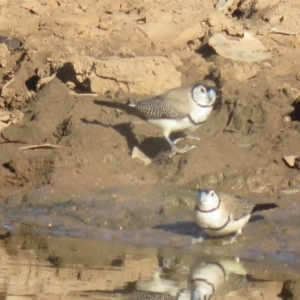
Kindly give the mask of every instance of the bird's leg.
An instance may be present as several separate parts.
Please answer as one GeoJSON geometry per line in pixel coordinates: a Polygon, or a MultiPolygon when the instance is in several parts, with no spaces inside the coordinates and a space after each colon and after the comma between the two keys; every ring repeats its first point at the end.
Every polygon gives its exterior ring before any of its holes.
{"type": "Polygon", "coordinates": [[[192,244],[201,243],[204,241],[204,237],[201,237],[197,238],[192,238],[192,244]]]}
{"type": "Polygon", "coordinates": [[[232,243],[236,242],[236,239],[241,233],[242,232],[241,229],[233,235],[229,240],[223,241],[222,245],[234,244],[232,243]]]}
{"type": "Polygon", "coordinates": [[[201,232],[201,234],[196,238],[192,238],[192,244],[198,243],[202,243],[205,239],[206,236],[208,236],[204,233],[206,232],[201,232]]]}
{"type": "Polygon", "coordinates": [[[196,148],[196,146],[193,146],[195,145],[189,147],[179,148],[173,143],[169,137],[169,134],[165,133],[164,132],[164,136],[167,141],[171,147],[171,152],[169,156],[171,157],[178,153],[185,153],[190,150],[196,148]]]}

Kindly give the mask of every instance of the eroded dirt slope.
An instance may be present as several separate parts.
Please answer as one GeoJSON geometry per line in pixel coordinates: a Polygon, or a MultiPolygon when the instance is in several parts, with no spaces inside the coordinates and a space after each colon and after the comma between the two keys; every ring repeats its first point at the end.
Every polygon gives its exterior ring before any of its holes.
{"type": "Polygon", "coordinates": [[[0,103],[4,115],[2,123],[6,126],[1,133],[1,197],[8,200],[13,194],[19,202],[27,190],[45,184],[50,184],[54,187],[63,187],[66,194],[86,195],[86,187],[106,188],[118,186],[135,186],[196,181],[201,185],[215,186],[241,193],[256,192],[299,186],[299,176],[297,171],[288,169],[281,159],[283,155],[299,153],[298,135],[299,127],[299,61],[295,59],[299,50],[297,19],[298,4],[263,1],[232,1],[228,5],[219,0],[216,7],[214,1],[173,1],[166,3],[147,1],[87,1],[83,3],[48,1],[2,1],[0,23],[1,35],[14,40],[1,39],[1,65],[2,87],[0,103]],[[95,105],[93,100],[106,98],[122,102],[139,100],[148,95],[158,94],[170,88],[195,82],[206,75],[217,81],[219,103],[207,123],[195,132],[203,140],[197,144],[198,148],[184,155],[178,155],[170,160],[160,153],[168,147],[159,130],[144,122],[123,112],[95,105]],[[218,54],[207,44],[211,36],[217,33],[227,34],[232,38],[239,39],[246,32],[252,32],[270,53],[270,59],[249,63],[224,58],[218,54]],[[142,161],[130,157],[135,145],[154,160],[150,165],[144,166],[142,161]],[[18,150],[23,145],[38,145],[44,143],[62,146],[54,149],[18,150]],[[81,96],[78,92],[93,93],[95,96],[81,96]]]}

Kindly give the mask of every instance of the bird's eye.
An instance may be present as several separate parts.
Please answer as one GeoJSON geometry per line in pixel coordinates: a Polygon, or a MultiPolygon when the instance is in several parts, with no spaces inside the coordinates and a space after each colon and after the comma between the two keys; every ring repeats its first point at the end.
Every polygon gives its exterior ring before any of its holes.
{"type": "Polygon", "coordinates": [[[212,190],[211,195],[213,198],[215,194],[212,190]]]}
{"type": "Polygon", "coordinates": [[[205,93],[205,89],[202,87],[200,87],[200,91],[203,93],[205,93]]]}

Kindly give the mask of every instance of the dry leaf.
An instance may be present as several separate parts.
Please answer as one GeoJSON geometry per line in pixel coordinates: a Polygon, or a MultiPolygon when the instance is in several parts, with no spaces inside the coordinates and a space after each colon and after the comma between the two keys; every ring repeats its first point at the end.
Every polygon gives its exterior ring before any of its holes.
{"type": "Polygon", "coordinates": [[[52,81],[56,76],[56,73],[54,73],[54,74],[48,77],[41,78],[38,82],[36,88],[38,89],[36,90],[40,90],[40,88],[52,81]]]}
{"type": "Polygon", "coordinates": [[[11,111],[7,111],[2,109],[0,109],[0,132],[4,129],[8,127],[9,125],[19,123],[22,121],[24,114],[18,110],[11,111]]]}
{"type": "Polygon", "coordinates": [[[292,155],[288,156],[284,156],[283,159],[287,164],[288,166],[293,167],[294,167],[296,158],[300,156],[298,155],[292,155]]]}
{"type": "Polygon", "coordinates": [[[134,147],[133,150],[132,154],[132,158],[138,158],[144,162],[146,166],[152,162],[150,158],[148,157],[136,147],[134,147]]]}
{"type": "Polygon", "coordinates": [[[297,35],[297,32],[293,32],[278,28],[269,28],[270,33],[276,34],[289,35],[297,35]]]}
{"type": "Polygon", "coordinates": [[[300,191],[300,189],[289,189],[287,190],[282,190],[281,192],[284,194],[291,195],[292,194],[299,193],[300,191]]]}

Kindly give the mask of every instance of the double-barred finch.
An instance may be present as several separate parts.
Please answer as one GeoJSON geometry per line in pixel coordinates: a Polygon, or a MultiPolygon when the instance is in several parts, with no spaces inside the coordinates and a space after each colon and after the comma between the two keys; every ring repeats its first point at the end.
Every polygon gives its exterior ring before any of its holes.
{"type": "MultiPolygon", "coordinates": [[[[155,96],[135,104],[125,104],[108,101],[93,101],[97,104],[125,110],[129,113],[139,117],[159,127],[163,130],[163,135],[171,147],[171,155],[178,153],[184,153],[197,146],[179,148],[175,145],[179,140],[172,142],[169,136],[174,132],[180,132],[193,131],[205,122],[213,109],[213,106],[216,100],[216,87],[215,83],[209,80],[205,80],[193,86],[175,88],[168,91],[161,95],[155,96]]],[[[192,138],[200,140],[199,138],[191,137],[192,138]]]]}
{"type": "Polygon", "coordinates": [[[170,295],[167,293],[160,293],[144,291],[135,291],[130,295],[129,299],[132,300],[176,300],[176,298],[175,297],[170,295]]]}
{"type": "Polygon", "coordinates": [[[159,271],[154,274],[153,279],[149,280],[140,280],[136,281],[135,286],[135,290],[132,296],[137,297],[141,297],[132,299],[169,299],[178,299],[177,295],[178,296],[182,290],[187,289],[187,284],[185,281],[173,280],[169,279],[161,278],[161,273],[159,271]],[[142,296],[145,298],[141,298],[142,296]]]}
{"type": "Polygon", "coordinates": [[[212,236],[224,236],[234,234],[233,238],[228,242],[223,242],[226,244],[234,242],[239,234],[241,234],[243,228],[250,219],[251,213],[262,210],[272,209],[278,207],[275,203],[255,204],[248,200],[247,199],[222,193],[218,193],[213,190],[200,190],[196,203],[195,211],[197,224],[207,233],[212,236]]]}
{"type": "Polygon", "coordinates": [[[238,289],[246,285],[247,282],[245,270],[243,266],[240,262],[238,258],[233,259],[229,258],[219,258],[215,259],[209,260],[208,259],[198,262],[192,267],[190,274],[191,287],[190,290],[191,295],[190,300],[206,300],[211,299],[211,295],[219,295],[217,296],[225,295],[231,291],[238,289]]]}

